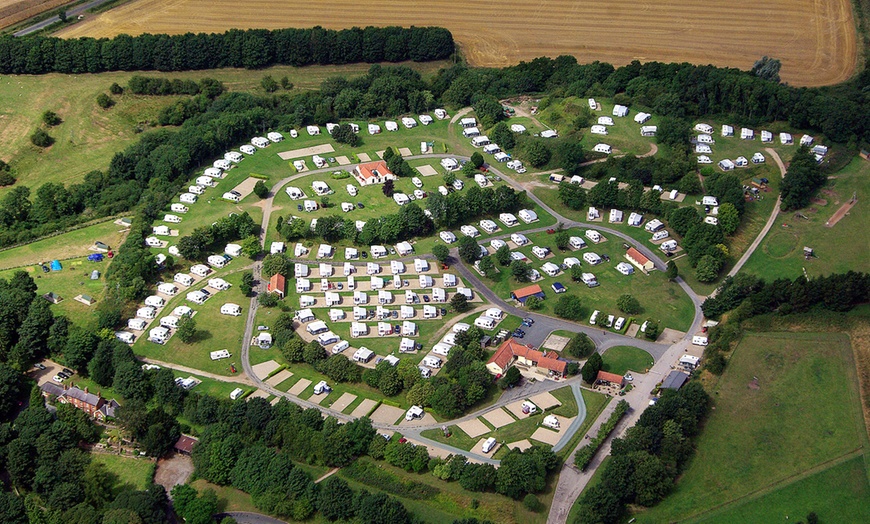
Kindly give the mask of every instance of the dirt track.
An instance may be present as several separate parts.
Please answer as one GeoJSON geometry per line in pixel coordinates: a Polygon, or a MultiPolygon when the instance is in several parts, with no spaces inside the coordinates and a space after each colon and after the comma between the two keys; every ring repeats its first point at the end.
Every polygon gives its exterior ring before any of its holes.
{"type": "Polygon", "coordinates": [[[835,226],[841,219],[845,217],[852,208],[857,204],[857,200],[854,201],[850,200],[850,201],[842,205],[826,223],[825,226],[830,228],[835,226]]]}
{"type": "Polygon", "coordinates": [[[380,0],[374,3],[345,0],[304,0],[278,3],[257,0],[241,3],[224,0],[136,0],[60,31],[61,37],[112,36],[119,34],[209,32],[237,28],[323,27],[336,29],[353,26],[382,25],[438,25],[450,29],[472,65],[503,66],[540,56],[575,55],[582,62],[599,60],[621,65],[634,60],[709,64],[747,69],[763,55],[782,59],[781,79],[794,85],[812,86],[843,82],[854,72],[858,43],[849,0],[770,0],[762,4],[748,0],[690,4],[668,0],[650,1],[614,0],[520,2],[516,0],[488,3],[441,0],[411,4],[398,0],[380,0]]]}

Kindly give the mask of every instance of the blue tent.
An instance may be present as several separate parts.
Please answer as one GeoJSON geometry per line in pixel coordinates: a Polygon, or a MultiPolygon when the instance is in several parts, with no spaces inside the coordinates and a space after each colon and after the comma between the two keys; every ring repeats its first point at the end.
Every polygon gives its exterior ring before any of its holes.
{"type": "Polygon", "coordinates": [[[58,271],[62,270],[62,268],[61,263],[57,260],[53,260],[50,265],[52,271],[58,271]]]}
{"type": "Polygon", "coordinates": [[[99,262],[103,260],[103,255],[98,253],[93,253],[95,254],[91,254],[88,256],[88,260],[92,262],[99,262]]]}

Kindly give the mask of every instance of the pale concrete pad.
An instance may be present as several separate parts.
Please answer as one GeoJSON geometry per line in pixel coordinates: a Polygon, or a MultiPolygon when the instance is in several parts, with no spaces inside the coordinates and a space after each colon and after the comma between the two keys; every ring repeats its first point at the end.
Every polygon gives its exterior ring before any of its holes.
{"type": "Polygon", "coordinates": [[[554,407],[560,406],[561,402],[548,392],[543,392],[529,398],[540,410],[545,411],[554,407]]]}
{"type": "Polygon", "coordinates": [[[490,429],[482,422],[477,418],[460,423],[456,425],[471,438],[475,438],[486,433],[490,432],[490,429]]]}
{"type": "Polygon", "coordinates": [[[329,153],[334,151],[333,145],[329,144],[320,145],[278,153],[278,155],[282,160],[286,160],[308,156],[312,156],[318,154],[329,153]]]}
{"type": "Polygon", "coordinates": [[[286,369],[277,373],[271,377],[266,381],[266,385],[267,384],[274,387],[293,376],[293,373],[286,369]]]}
{"type": "Polygon", "coordinates": [[[269,361],[254,365],[252,368],[256,376],[261,379],[265,379],[266,377],[280,366],[275,360],[269,360],[269,361]]]}
{"type": "Polygon", "coordinates": [[[519,420],[523,420],[529,417],[529,415],[522,412],[522,404],[526,400],[522,399],[511,403],[504,407],[519,420]]]}
{"type": "Polygon", "coordinates": [[[446,450],[439,447],[435,447],[429,446],[421,442],[411,439],[407,439],[409,443],[413,444],[417,446],[422,446],[426,447],[430,456],[445,459],[452,453],[446,450]]]}
{"type": "Polygon", "coordinates": [[[471,451],[485,456],[492,456],[498,451],[501,446],[501,443],[497,443],[494,448],[488,452],[490,453],[483,453],[483,444],[486,442],[487,438],[482,438],[474,446],[471,451]]]}
{"type": "Polygon", "coordinates": [[[509,449],[516,449],[520,451],[524,451],[532,447],[533,445],[528,439],[524,439],[519,441],[507,444],[509,449]]]}
{"type": "Polygon", "coordinates": [[[332,392],[325,394],[321,393],[320,395],[312,395],[308,400],[316,404],[321,404],[331,393],[332,392]]]}
{"type": "Polygon", "coordinates": [[[376,401],[369,399],[365,399],[352,411],[351,416],[358,418],[365,416],[367,416],[372,409],[376,405],[376,401]]]}
{"type": "Polygon", "coordinates": [[[243,199],[253,192],[253,189],[259,179],[249,177],[235,187],[233,190],[241,194],[240,199],[243,199]]]}
{"type": "Polygon", "coordinates": [[[554,445],[560,440],[561,436],[558,432],[548,429],[549,428],[540,427],[532,434],[530,438],[547,444],[554,445]]]}
{"type": "Polygon", "coordinates": [[[405,411],[395,407],[382,404],[370,416],[373,422],[384,424],[395,424],[400,418],[404,418],[405,411]]]}
{"type": "Polygon", "coordinates": [[[432,176],[437,174],[437,170],[430,165],[422,165],[424,166],[419,166],[415,168],[422,176],[432,176]]]}
{"type": "Polygon", "coordinates": [[[561,434],[567,430],[576,417],[567,418],[562,416],[554,415],[560,422],[560,427],[556,431],[561,434]]]}
{"type": "Polygon", "coordinates": [[[669,328],[664,328],[657,338],[656,342],[667,344],[673,344],[681,340],[685,335],[685,333],[680,331],[669,328]]]}
{"type": "Polygon", "coordinates": [[[357,396],[351,393],[344,393],[337,401],[332,404],[331,408],[337,411],[341,412],[351,404],[357,397],[357,396]]]}
{"type": "Polygon", "coordinates": [[[398,426],[414,426],[430,424],[435,422],[432,416],[424,412],[420,418],[414,419],[409,421],[404,419],[404,415],[405,411],[402,411],[402,419],[398,426]]]}
{"type": "Polygon", "coordinates": [[[257,389],[257,390],[246,397],[246,400],[250,400],[254,398],[268,398],[271,394],[261,389],[257,389]]]}
{"type": "Polygon", "coordinates": [[[301,378],[295,385],[287,391],[292,395],[297,396],[303,392],[307,387],[311,385],[312,381],[304,378],[301,378]]]}
{"type": "Polygon", "coordinates": [[[412,156],[412,151],[408,148],[399,148],[398,151],[401,156],[406,157],[412,156]]]}
{"type": "Polygon", "coordinates": [[[551,334],[543,344],[543,348],[556,351],[562,351],[571,340],[567,337],[551,334]]]}
{"type": "Polygon", "coordinates": [[[270,405],[274,406],[278,404],[280,401],[282,397],[278,396],[276,396],[276,397],[271,400],[273,401],[270,401],[270,405]]]}
{"type": "Polygon", "coordinates": [[[499,408],[481,415],[484,419],[497,429],[512,423],[516,420],[507,412],[503,408],[499,408]]]}
{"type": "Polygon", "coordinates": [[[369,155],[365,153],[358,153],[357,156],[360,162],[367,162],[371,161],[371,159],[369,155]]]}
{"type": "Polygon", "coordinates": [[[351,163],[348,157],[346,156],[340,156],[336,157],[336,162],[340,165],[347,165],[351,163]]]}

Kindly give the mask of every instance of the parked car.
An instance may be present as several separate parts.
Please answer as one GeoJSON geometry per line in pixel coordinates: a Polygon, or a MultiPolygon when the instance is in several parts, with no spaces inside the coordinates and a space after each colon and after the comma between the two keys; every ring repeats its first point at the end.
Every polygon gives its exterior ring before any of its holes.
{"type": "Polygon", "coordinates": [[[361,256],[363,259],[367,259],[368,257],[368,252],[366,251],[362,251],[361,254],[361,256]]]}
{"type": "Polygon", "coordinates": [[[303,206],[301,204],[297,204],[297,210],[301,212],[302,210],[303,212],[303,206]]]}
{"type": "Polygon", "coordinates": [[[522,321],[522,325],[527,327],[531,327],[534,323],[534,320],[531,318],[524,318],[522,321]]]}
{"type": "Polygon", "coordinates": [[[75,373],[73,371],[67,368],[63,368],[62,371],[68,375],[71,376],[75,373]]]}
{"type": "Polygon", "coordinates": [[[423,301],[427,303],[430,302],[430,297],[427,295],[423,295],[423,301]]]}
{"type": "Polygon", "coordinates": [[[358,209],[362,209],[366,207],[365,206],[362,202],[357,202],[357,205],[358,209]]]}
{"type": "Polygon", "coordinates": [[[46,368],[46,366],[40,363],[36,363],[34,366],[36,369],[41,370],[45,370],[46,368]]]}
{"type": "Polygon", "coordinates": [[[262,325],[258,325],[257,329],[259,330],[257,331],[265,331],[269,329],[268,326],[262,325]]]}
{"type": "Polygon", "coordinates": [[[52,378],[53,381],[60,383],[62,383],[63,379],[58,375],[54,375],[52,378]]]}

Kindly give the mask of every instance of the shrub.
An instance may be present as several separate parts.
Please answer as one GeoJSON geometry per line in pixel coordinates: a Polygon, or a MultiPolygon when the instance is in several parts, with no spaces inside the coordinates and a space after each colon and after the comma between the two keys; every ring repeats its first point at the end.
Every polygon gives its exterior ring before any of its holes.
{"type": "Polygon", "coordinates": [[[50,146],[54,143],[54,139],[43,130],[42,129],[38,129],[31,135],[30,140],[35,146],[45,148],[50,146]]]}
{"type": "Polygon", "coordinates": [[[529,493],[525,496],[523,500],[523,504],[529,511],[533,512],[537,512],[543,509],[543,505],[534,494],[529,493]]]}
{"type": "Polygon", "coordinates": [[[109,89],[110,93],[114,94],[115,95],[119,95],[123,93],[123,87],[119,85],[119,84],[115,82],[116,83],[112,83],[109,89]]]}
{"type": "Polygon", "coordinates": [[[42,119],[46,126],[52,127],[58,125],[62,123],[62,119],[55,112],[51,111],[45,111],[42,115],[42,119]]]}
{"type": "Polygon", "coordinates": [[[115,105],[115,101],[105,93],[101,93],[97,96],[96,101],[101,108],[106,109],[110,108],[115,105]]]}
{"type": "Polygon", "coordinates": [[[262,199],[266,198],[269,194],[269,190],[265,183],[261,180],[256,182],[253,191],[256,196],[262,199]]]}

